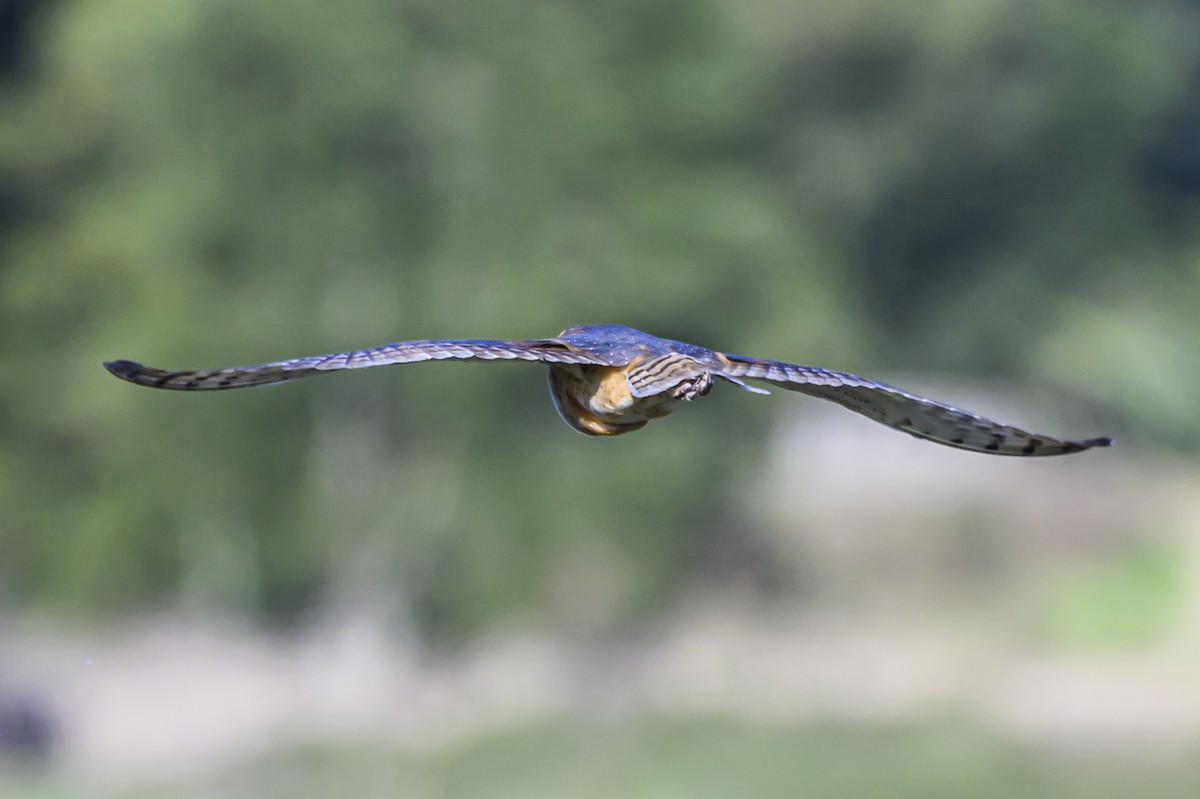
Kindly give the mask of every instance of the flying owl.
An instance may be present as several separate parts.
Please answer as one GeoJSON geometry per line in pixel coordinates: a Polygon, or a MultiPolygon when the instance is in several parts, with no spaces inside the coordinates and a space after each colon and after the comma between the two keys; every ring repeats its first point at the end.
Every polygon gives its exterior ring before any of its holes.
{"type": "Polygon", "coordinates": [[[1108,437],[1072,440],[1032,433],[845,372],[728,354],[653,336],[624,326],[603,324],[570,327],[554,338],[539,340],[422,340],[398,342],[364,349],[255,365],[203,371],[165,371],[121,359],[103,364],[116,377],[139,385],[176,390],[217,390],[283,382],[325,372],[433,360],[521,360],[547,363],[551,396],[557,412],[573,429],[589,435],[618,435],[643,428],[649,421],[670,414],[679,404],[707,395],[717,379],[758,395],[770,392],[743,382],[748,378],[830,401],[920,439],[975,452],[1019,456],[1047,456],[1073,453],[1112,444],[1108,437]]]}

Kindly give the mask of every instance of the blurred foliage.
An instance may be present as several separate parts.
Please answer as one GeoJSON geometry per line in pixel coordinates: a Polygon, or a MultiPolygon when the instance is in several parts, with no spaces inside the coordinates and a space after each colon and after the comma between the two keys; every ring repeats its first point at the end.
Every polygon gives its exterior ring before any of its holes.
{"type": "Polygon", "coordinates": [[[752,558],[757,534],[738,520],[771,405],[726,399],[620,440],[585,441],[562,428],[529,366],[384,370],[254,392],[191,396],[132,390],[104,374],[99,361],[120,356],[180,368],[248,363],[415,337],[544,337],[576,322],[613,321],[720,348],[852,368],[946,368],[1045,383],[1066,396],[1092,396],[1145,447],[1200,447],[1200,419],[1190,409],[1200,376],[1192,344],[1200,331],[1200,165],[1197,161],[1200,9],[1186,2],[1080,4],[975,0],[955,4],[574,0],[372,0],[338,5],[256,0],[63,0],[20,4],[23,37],[0,62],[0,435],[0,589],[7,598],[87,613],[169,602],[291,619],[322,606],[393,599],[396,618],[448,637],[515,613],[605,630],[673,597],[689,582],[747,570],[768,581],[770,557],[752,558]]]}

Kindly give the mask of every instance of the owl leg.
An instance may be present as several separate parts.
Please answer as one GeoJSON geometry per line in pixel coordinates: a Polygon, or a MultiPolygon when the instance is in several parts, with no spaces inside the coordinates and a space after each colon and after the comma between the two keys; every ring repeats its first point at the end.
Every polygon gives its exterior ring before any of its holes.
{"type": "Polygon", "coordinates": [[[674,399],[688,401],[704,396],[712,389],[713,380],[710,374],[704,372],[697,376],[683,381],[676,385],[670,394],[674,399]]]}

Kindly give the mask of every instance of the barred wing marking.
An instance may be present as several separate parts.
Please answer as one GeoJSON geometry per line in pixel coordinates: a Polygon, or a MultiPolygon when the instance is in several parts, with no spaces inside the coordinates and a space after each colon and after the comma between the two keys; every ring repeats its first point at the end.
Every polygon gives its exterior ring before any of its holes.
{"type": "Polygon", "coordinates": [[[602,364],[596,356],[554,339],[539,340],[422,340],[391,343],[361,350],[341,352],[249,366],[232,367],[205,371],[171,371],[149,367],[127,360],[107,361],[104,366],[115,376],[138,385],[175,390],[219,390],[283,382],[326,372],[434,360],[519,360],[553,363],[602,364]]]}
{"type": "Polygon", "coordinates": [[[629,368],[626,378],[632,395],[636,398],[643,398],[665,392],[686,381],[693,380],[709,371],[705,365],[690,357],[679,353],[672,352],[639,362],[629,368]]]}
{"type": "Polygon", "coordinates": [[[1037,434],[991,420],[966,411],[847,373],[774,361],[724,354],[726,376],[764,380],[784,388],[828,400],[918,438],[958,448],[982,453],[1021,456],[1044,456],[1066,454],[1111,444],[1111,439],[1102,437],[1078,441],[1037,434]]]}

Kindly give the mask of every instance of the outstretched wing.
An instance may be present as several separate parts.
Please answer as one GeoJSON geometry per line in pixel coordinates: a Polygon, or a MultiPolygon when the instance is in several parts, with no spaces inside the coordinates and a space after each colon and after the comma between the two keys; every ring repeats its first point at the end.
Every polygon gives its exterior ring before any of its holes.
{"type": "Polygon", "coordinates": [[[282,382],[325,372],[434,360],[519,360],[555,363],[599,364],[604,362],[596,355],[583,351],[557,339],[541,340],[421,340],[392,343],[361,350],[349,351],[255,365],[193,371],[171,371],[148,367],[126,360],[105,362],[104,366],[115,376],[138,385],[177,390],[218,390],[282,382]]]}
{"type": "Polygon", "coordinates": [[[722,366],[726,377],[740,377],[763,380],[784,388],[828,400],[918,438],[967,450],[992,454],[1023,456],[1046,456],[1072,453],[1112,444],[1111,439],[1104,437],[1077,441],[1036,434],[850,374],[781,362],[730,355],[721,355],[727,364],[722,366]]]}

